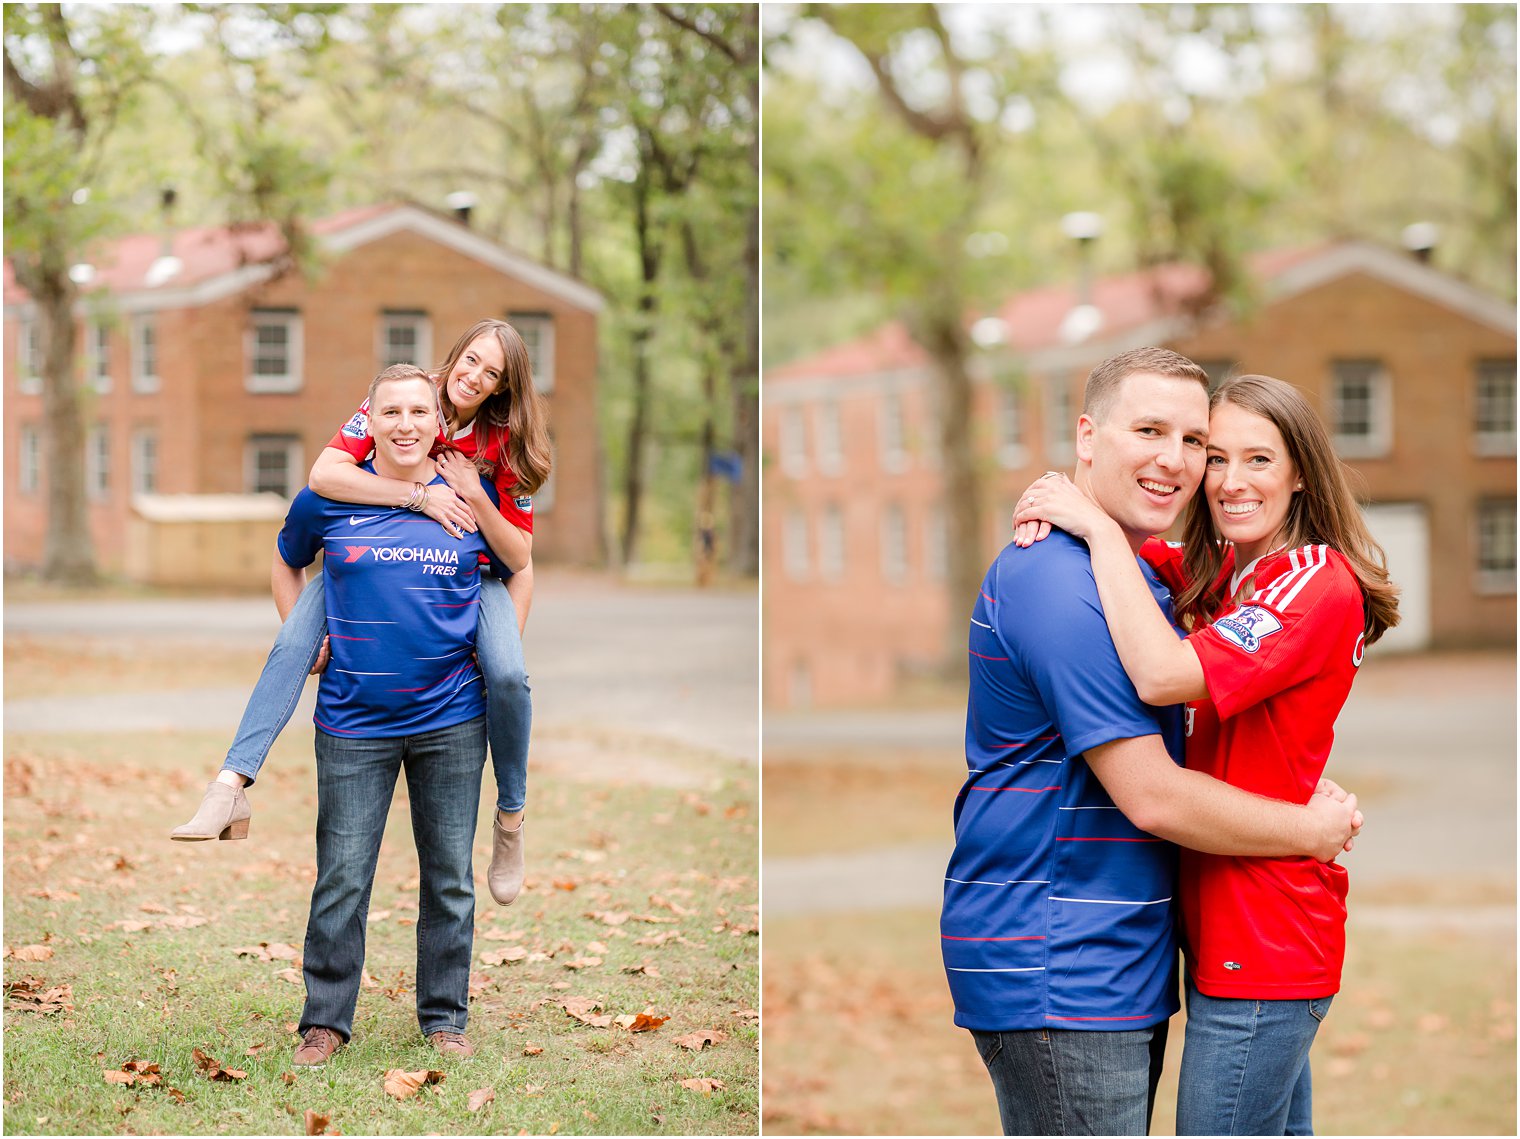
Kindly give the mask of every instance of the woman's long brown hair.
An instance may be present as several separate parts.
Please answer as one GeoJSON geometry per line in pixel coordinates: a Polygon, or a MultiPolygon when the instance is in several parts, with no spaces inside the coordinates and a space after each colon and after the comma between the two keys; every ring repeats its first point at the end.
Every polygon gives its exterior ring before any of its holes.
{"type": "MultiPolygon", "coordinates": [[[[456,342],[436,374],[440,402],[451,434],[459,426],[457,410],[448,396],[447,377],[469,345],[484,332],[494,333],[503,351],[505,365],[501,383],[476,412],[477,430],[494,431],[499,443],[500,428],[506,428],[505,460],[516,480],[515,493],[530,496],[540,490],[551,470],[551,453],[545,405],[534,384],[528,350],[520,335],[508,322],[486,318],[469,327],[456,342]]],[[[489,438],[484,434],[478,437],[476,467],[489,478],[494,474],[495,464],[485,458],[489,438]]]]}
{"type": "MultiPolygon", "coordinates": [[[[1228,403],[1270,420],[1280,432],[1304,489],[1293,494],[1283,533],[1287,548],[1323,543],[1343,555],[1349,563],[1363,595],[1366,644],[1372,644],[1398,623],[1398,588],[1389,581],[1384,551],[1370,534],[1350,485],[1347,468],[1338,458],[1322,421],[1300,392],[1290,383],[1262,375],[1242,375],[1223,382],[1211,396],[1210,409],[1228,403]]],[[[1177,600],[1177,612],[1188,615],[1196,626],[1212,618],[1227,600],[1228,578],[1220,579],[1226,548],[1213,522],[1205,496],[1199,493],[1189,504],[1184,524],[1184,563],[1190,583],[1177,600]]]]}

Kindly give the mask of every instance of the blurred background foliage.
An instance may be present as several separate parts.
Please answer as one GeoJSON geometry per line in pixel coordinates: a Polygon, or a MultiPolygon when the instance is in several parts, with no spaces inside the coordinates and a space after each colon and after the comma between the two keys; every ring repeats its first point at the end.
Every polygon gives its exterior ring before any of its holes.
{"type": "Polygon", "coordinates": [[[1405,226],[1426,221],[1441,231],[1433,263],[1506,297],[1515,297],[1515,9],[1513,5],[1138,5],[767,5],[765,22],[764,359],[769,368],[918,308],[925,294],[952,288],[961,304],[987,303],[1023,287],[1076,277],[1076,253],[1059,224],[1068,211],[1095,211],[1106,224],[1093,253],[1099,274],[1181,258],[1214,268],[1220,293],[1249,299],[1240,259],[1255,249],[1338,237],[1359,237],[1397,246],[1405,226]],[[975,148],[980,166],[967,167],[967,147],[975,148]]]}

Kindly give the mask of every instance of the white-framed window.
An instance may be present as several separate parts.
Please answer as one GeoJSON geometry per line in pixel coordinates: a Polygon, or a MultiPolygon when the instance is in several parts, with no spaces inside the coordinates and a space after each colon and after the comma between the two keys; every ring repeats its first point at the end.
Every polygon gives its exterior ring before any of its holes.
{"type": "Polygon", "coordinates": [[[785,474],[792,477],[802,477],[807,471],[806,422],[804,407],[792,404],[782,407],[780,414],[779,433],[779,443],[781,467],[785,474]]]}
{"type": "Polygon", "coordinates": [[[902,394],[895,390],[889,390],[882,394],[878,412],[879,430],[879,456],[882,469],[890,473],[901,472],[907,466],[905,419],[902,394]]]}
{"type": "Polygon", "coordinates": [[[381,314],[377,371],[398,363],[412,364],[429,370],[433,364],[430,320],[425,313],[414,311],[388,311],[381,314]]]}
{"type": "Polygon", "coordinates": [[[1516,499],[1512,498],[1480,499],[1477,514],[1477,582],[1479,591],[1485,593],[1514,593],[1516,586],[1517,543],[1516,534],[1516,499]]]}
{"type": "Polygon", "coordinates": [[[158,391],[160,387],[157,338],[157,317],[153,314],[143,314],[133,318],[131,329],[131,382],[133,391],[142,394],[150,394],[158,391]]]}
{"type": "Polygon", "coordinates": [[[32,425],[24,425],[20,428],[18,464],[18,482],[20,491],[31,496],[39,492],[41,481],[41,435],[37,427],[32,425]]]}
{"type": "Polygon", "coordinates": [[[884,507],[881,517],[881,571],[884,579],[890,584],[903,584],[907,579],[907,555],[906,522],[903,507],[892,502],[884,507]]]}
{"type": "Polygon", "coordinates": [[[1028,456],[1024,438],[1025,429],[1022,394],[1013,387],[999,387],[996,392],[996,420],[997,459],[1004,468],[1017,468],[1026,464],[1028,456]]]}
{"type": "Polygon", "coordinates": [[[34,315],[20,318],[17,351],[18,378],[17,391],[24,395],[36,395],[42,392],[42,359],[40,345],[39,321],[34,315]]]}
{"type": "Polygon", "coordinates": [[[1076,428],[1076,419],[1070,377],[1063,375],[1047,377],[1045,388],[1045,448],[1047,459],[1052,467],[1069,466],[1075,459],[1074,439],[1076,428]]]}
{"type": "Polygon", "coordinates": [[[1480,359],[1475,368],[1474,440],[1476,453],[1482,456],[1512,456],[1516,454],[1516,420],[1517,410],[1516,387],[1516,359],[1480,359]]]}
{"type": "Polygon", "coordinates": [[[87,382],[97,394],[111,391],[112,383],[110,364],[110,327],[104,321],[92,320],[86,325],[85,338],[85,369],[87,382]]]}
{"type": "Polygon", "coordinates": [[[1334,360],[1330,398],[1330,417],[1334,444],[1343,457],[1370,458],[1385,456],[1390,451],[1392,440],[1392,415],[1391,384],[1386,370],[1380,361],[1368,359],[1334,360]]]}
{"type": "Polygon", "coordinates": [[[819,575],[826,580],[837,581],[844,577],[846,553],[844,513],[839,504],[829,503],[823,509],[820,520],[819,547],[819,575]]]}
{"type": "Polygon", "coordinates": [[[299,435],[255,435],[248,436],[245,445],[245,485],[247,493],[275,493],[286,499],[292,499],[306,481],[306,468],[303,461],[303,450],[299,435]]]}
{"type": "Polygon", "coordinates": [[[98,424],[90,428],[86,441],[86,484],[87,494],[94,499],[106,499],[109,494],[110,456],[108,428],[103,424],[98,424]]]}
{"type": "Polygon", "coordinates": [[[802,581],[808,578],[811,566],[809,546],[808,521],[806,514],[798,508],[794,508],[785,515],[783,539],[783,564],[788,578],[795,581],[802,581]]]}
{"type": "Polygon", "coordinates": [[[298,391],[302,386],[303,338],[302,317],[297,311],[285,309],[254,309],[250,311],[245,354],[246,361],[245,388],[252,393],[286,393],[298,391]]]}
{"type": "Polygon", "coordinates": [[[555,364],[555,329],[553,317],[545,313],[518,312],[508,314],[507,320],[518,332],[523,340],[529,356],[534,384],[539,393],[550,396],[556,387],[555,364]]]}
{"type": "Polygon", "coordinates": [[[946,517],[939,509],[933,509],[927,518],[924,528],[924,563],[927,575],[932,581],[943,582],[948,576],[948,529],[946,517]]]}
{"type": "Polygon", "coordinates": [[[131,437],[131,486],[134,494],[157,494],[158,484],[158,435],[155,429],[137,429],[131,437]]]}
{"type": "Polygon", "coordinates": [[[816,408],[816,419],[817,427],[815,439],[817,450],[817,468],[821,474],[837,474],[843,469],[842,430],[839,404],[836,399],[829,397],[820,401],[816,408]]]}

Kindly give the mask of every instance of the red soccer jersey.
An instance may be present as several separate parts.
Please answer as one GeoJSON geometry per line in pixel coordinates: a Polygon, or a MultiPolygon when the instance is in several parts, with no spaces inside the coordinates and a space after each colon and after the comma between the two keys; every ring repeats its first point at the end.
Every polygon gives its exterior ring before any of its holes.
{"type": "MultiPolygon", "coordinates": [[[[507,428],[490,425],[485,457],[496,465],[492,480],[499,494],[501,514],[514,525],[528,533],[533,532],[532,501],[530,497],[516,494],[514,490],[517,481],[506,460],[507,428]]],[[[369,406],[367,398],[353,416],[326,445],[346,451],[361,463],[368,458],[374,448],[369,423],[369,406]]],[[[474,460],[480,445],[476,431],[467,429],[468,433],[449,440],[440,428],[435,454],[439,445],[449,443],[467,457],[474,460]]]]}
{"type": "MultiPolygon", "coordinates": [[[[1187,766],[1256,794],[1302,804],[1312,795],[1330,754],[1334,725],[1363,656],[1364,598],[1345,557],[1323,544],[1268,553],[1254,567],[1254,593],[1245,601],[1226,604],[1213,622],[1188,637],[1202,665],[1211,698],[1189,703],[1187,766]]],[[[1344,953],[1347,881],[1345,868],[1311,859],[1216,856],[1183,849],[1179,887],[1187,961],[1197,987],[1208,996],[1293,999],[1329,996],[1339,990],[1344,953]]]]}

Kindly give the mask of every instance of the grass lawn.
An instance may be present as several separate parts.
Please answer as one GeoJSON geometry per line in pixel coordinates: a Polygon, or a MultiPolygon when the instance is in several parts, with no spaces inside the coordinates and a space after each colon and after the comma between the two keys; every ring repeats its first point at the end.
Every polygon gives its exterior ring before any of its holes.
{"type": "MultiPolygon", "coordinates": [[[[251,794],[254,814],[248,842],[170,843],[168,829],[189,817],[228,740],[224,733],[8,734],[5,741],[5,1130],[12,1134],[302,1134],[308,1110],[347,1134],[754,1134],[758,1121],[758,941],[755,768],[714,757],[679,757],[693,769],[686,787],[657,786],[594,775],[530,779],[527,890],[510,909],[493,905],[482,880],[489,857],[490,768],[476,845],[477,911],[469,1034],[477,1053],[470,1061],[443,1060],[421,1040],[414,1005],[417,871],[403,788],[392,809],[371,903],[366,977],[351,1042],[324,1070],[293,1070],[289,1063],[304,994],[298,967],[314,863],[315,790],[309,725],[292,724],[251,794]],[[387,1070],[442,1071],[443,1079],[400,1101],[383,1090],[387,1070]],[[566,1012],[566,1003],[586,1018],[648,1015],[669,1020],[648,1032],[591,1024],[566,1012]],[[158,1065],[161,1085],[107,1082],[132,1061],[158,1065]],[[195,1050],[243,1076],[213,1080],[200,1070],[195,1050]],[[495,1098],[471,1111],[472,1094],[489,1089],[495,1098]],[[680,1081],[718,1081],[696,1091],[680,1081]]],[[[117,661],[83,657],[71,673],[7,674],[28,691],[122,690],[117,661]]]]}

